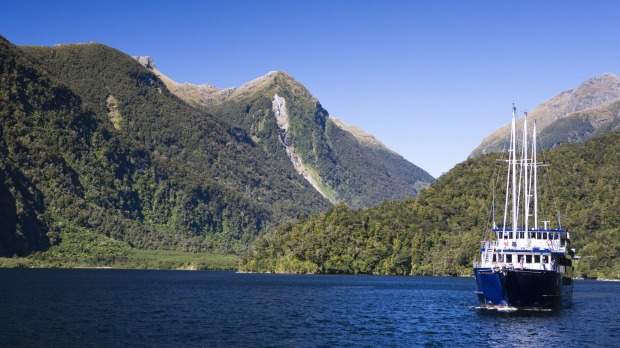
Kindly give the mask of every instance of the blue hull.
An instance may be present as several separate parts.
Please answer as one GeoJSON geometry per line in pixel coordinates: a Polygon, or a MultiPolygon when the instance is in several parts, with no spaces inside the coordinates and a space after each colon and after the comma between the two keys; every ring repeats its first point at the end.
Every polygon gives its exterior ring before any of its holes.
{"type": "Polygon", "coordinates": [[[525,309],[559,309],[571,306],[573,290],[572,279],[563,277],[561,273],[554,271],[528,270],[511,269],[496,271],[490,268],[473,268],[476,286],[476,293],[481,307],[511,307],[525,309]]]}

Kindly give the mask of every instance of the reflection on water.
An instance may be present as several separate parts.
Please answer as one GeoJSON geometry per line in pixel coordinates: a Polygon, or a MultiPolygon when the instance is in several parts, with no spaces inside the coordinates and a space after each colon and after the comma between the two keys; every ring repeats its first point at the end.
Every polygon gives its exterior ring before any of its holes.
{"type": "Polygon", "coordinates": [[[514,311],[501,311],[477,307],[475,311],[482,345],[491,347],[510,346],[532,346],[537,347],[546,345],[551,346],[586,347],[620,347],[620,320],[616,317],[620,310],[620,284],[616,283],[588,281],[576,281],[572,307],[563,310],[549,311],[518,310],[514,311]]]}
{"type": "Polygon", "coordinates": [[[535,311],[531,310],[501,311],[490,309],[476,309],[477,316],[481,321],[482,326],[488,328],[483,331],[486,339],[486,343],[492,346],[540,346],[542,342],[566,342],[568,331],[557,324],[557,319],[562,318],[565,314],[560,311],[535,311]]]}

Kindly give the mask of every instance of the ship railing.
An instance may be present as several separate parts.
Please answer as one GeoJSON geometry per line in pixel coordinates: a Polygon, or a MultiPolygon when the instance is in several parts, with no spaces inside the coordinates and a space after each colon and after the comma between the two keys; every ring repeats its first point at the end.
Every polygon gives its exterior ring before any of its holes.
{"type": "Polygon", "coordinates": [[[487,249],[495,249],[499,246],[498,241],[482,241],[481,246],[482,248],[487,249]]]}
{"type": "MultiPolygon", "coordinates": [[[[554,240],[540,241],[540,243],[531,243],[536,240],[531,238],[528,242],[528,247],[532,246],[536,249],[548,249],[553,252],[566,252],[567,248],[567,244],[560,240],[554,240]]],[[[512,243],[517,241],[515,240],[504,240],[500,241],[494,240],[481,241],[481,248],[486,250],[493,249],[504,249],[508,247],[514,247],[512,243]]]]}
{"type": "Polygon", "coordinates": [[[494,269],[498,271],[504,269],[519,269],[538,270],[543,271],[550,270],[554,270],[560,273],[566,273],[566,266],[553,263],[528,263],[514,262],[510,263],[504,262],[496,262],[474,261],[474,268],[479,268],[486,267],[494,269]]]}
{"type": "Polygon", "coordinates": [[[564,245],[561,240],[548,240],[547,243],[549,247],[550,250],[554,252],[566,252],[566,246],[565,242],[564,245]]]}

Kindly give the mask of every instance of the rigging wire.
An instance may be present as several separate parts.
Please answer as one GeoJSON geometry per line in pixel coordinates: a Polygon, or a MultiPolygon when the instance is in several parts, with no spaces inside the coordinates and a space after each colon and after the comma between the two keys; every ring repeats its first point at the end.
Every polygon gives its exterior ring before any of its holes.
{"type": "MultiPolygon", "coordinates": [[[[497,191],[500,183],[501,175],[501,166],[495,166],[494,180],[492,182],[492,201],[490,206],[487,212],[487,228],[483,233],[489,230],[488,225],[491,224],[491,230],[497,228],[495,216],[496,212],[496,202],[495,200],[497,191]]],[[[505,139],[509,132],[508,131],[500,138],[504,138],[503,148],[500,152],[500,157],[494,161],[499,162],[506,162],[505,156],[507,151],[508,141],[505,139]]]]}
{"type": "MultiPolygon", "coordinates": [[[[542,167],[546,167],[544,176],[547,182],[547,184],[549,188],[551,197],[551,201],[555,210],[557,215],[556,217],[557,227],[558,229],[562,229],[561,222],[561,216],[557,201],[557,197],[554,193],[553,185],[550,178],[551,174],[550,168],[547,164],[542,167]]],[[[543,163],[547,163],[546,154],[545,156],[545,151],[540,151],[543,156],[543,163]]]]}
{"type": "MultiPolygon", "coordinates": [[[[487,223],[492,224],[492,228],[497,228],[495,216],[497,207],[496,194],[499,189],[501,174],[500,166],[496,166],[494,183],[492,189],[492,200],[490,209],[487,212],[487,223]]],[[[550,177],[550,172],[549,168],[546,168],[543,175],[549,188],[552,204],[557,213],[557,220],[558,228],[561,229],[560,212],[550,177]]],[[[503,146],[500,152],[502,156],[495,161],[502,162],[508,161],[506,159],[508,143],[510,138],[510,132],[508,129],[506,132],[500,139],[504,139],[503,146]]],[[[539,129],[536,129],[538,153],[542,154],[543,160],[540,166],[541,167],[548,167],[547,163],[546,152],[543,147],[539,129]]],[[[545,205],[541,204],[539,208],[542,216],[546,216],[545,205]]],[[[526,110],[514,108],[518,112],[527,114],[526,110]]],[[[520,117],[516,120],[518,121],[523,118],[520,117]]]]}

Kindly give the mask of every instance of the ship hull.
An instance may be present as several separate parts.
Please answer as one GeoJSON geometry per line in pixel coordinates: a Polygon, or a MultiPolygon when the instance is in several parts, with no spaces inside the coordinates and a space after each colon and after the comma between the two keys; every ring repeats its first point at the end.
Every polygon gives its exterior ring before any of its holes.
{"type": "Polygon", "coordinates": [[[476,285],[476,293],[481,307],[494,308],[539,309],[562,309],[570,306],[572,302],[573,287],[571,279],[565,280],[560,272],[552,271],[514,269],[496,270],[489,268],[474,268],[474,274],[476,285]]]}

